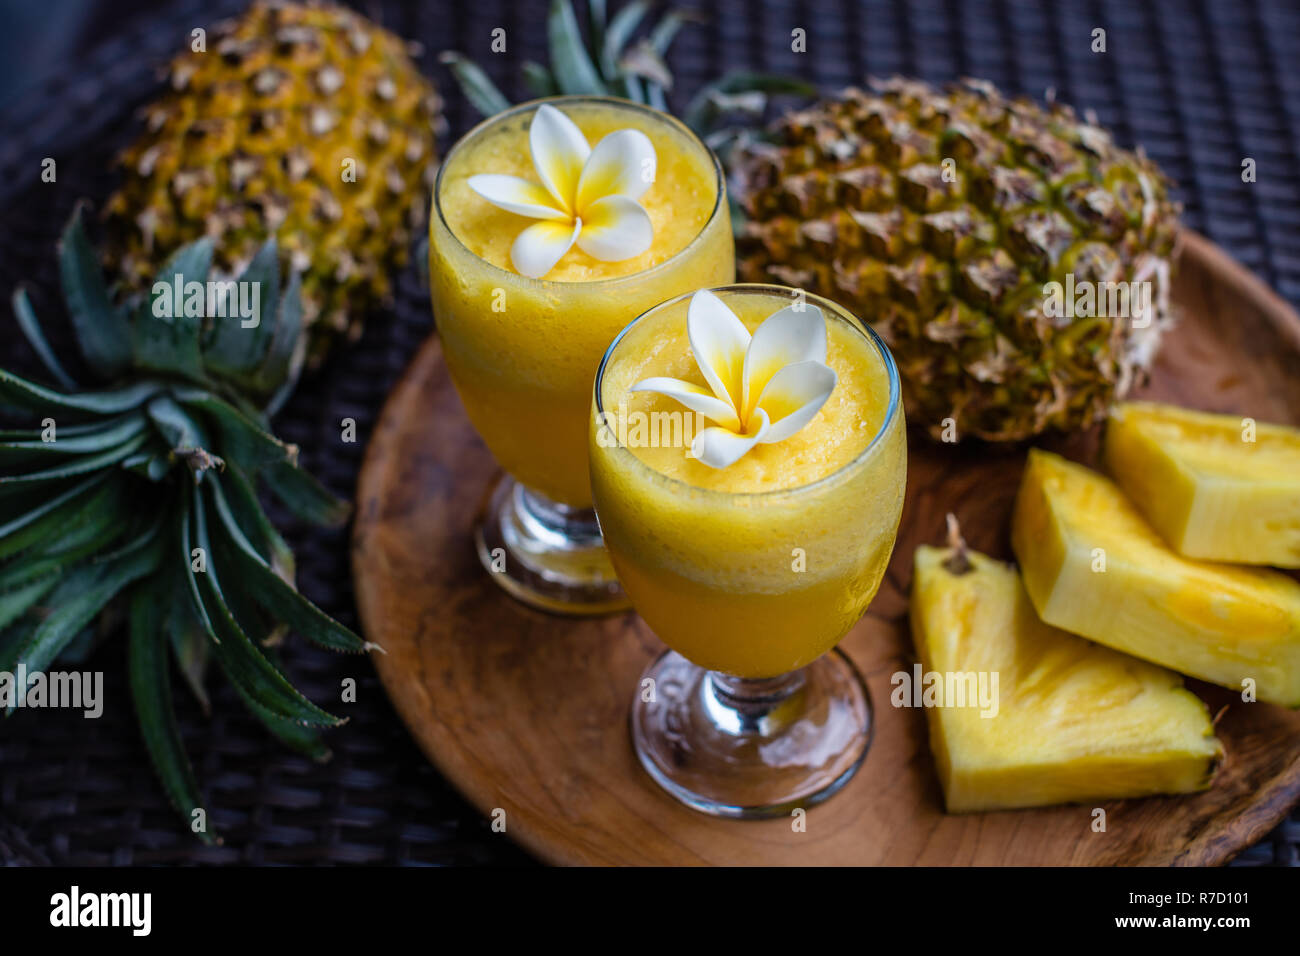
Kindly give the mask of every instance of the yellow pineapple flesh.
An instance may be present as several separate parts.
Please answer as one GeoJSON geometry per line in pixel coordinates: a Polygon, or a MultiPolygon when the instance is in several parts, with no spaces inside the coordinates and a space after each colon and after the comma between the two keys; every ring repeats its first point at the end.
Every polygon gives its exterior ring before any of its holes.
{"type": "Polygon", "coordinates": [[[969,707],[927,708],[931,742],[949,813],[1200,791],[1208,787],[1223,753],[1205,706],[1169,671],[1081,639],[1043,623],[1034,612],[1015,569],[976,552],[923,546],[916,551],[911,619],[914,642],[926,672],[998,674],[998,704],[995,717],[969,707]]]}
{"type": "Polygon", "coordinates": [[[1257,699],[1300,707],[1300,583],[1277,571],[1201,561],[1183,557],[1170,548],[1113,481],[1098,473],[1036,448],[1030,452],[1013,515],[1012,542],[1028,593],[1040,617],[1048,623],[1185,674],[1237,690],[1252,690],[1257,699]]]}
{"type": "Polygon", "coordinates": [[[1152,403],[1125,403],[1113,409],[1104,444],[1107,467],[1120,486],[1170,546],[1184,556],[1208,560],[1300,568],[1300,429],[1256,422],[1239,416],[1219,415],[1152,403]]]}

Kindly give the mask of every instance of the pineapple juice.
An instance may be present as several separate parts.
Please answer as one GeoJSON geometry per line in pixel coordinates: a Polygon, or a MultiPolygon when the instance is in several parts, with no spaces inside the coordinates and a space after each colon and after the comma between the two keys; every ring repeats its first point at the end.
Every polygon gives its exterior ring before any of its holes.
{"type": "MultiPolygon", "coordinates": [[[[621,583],[639,614],[668,646],[701,667],[742,678],[770,678],[805,666],[832,648],[861,616],[878,588],[893,547],[903,500],[906,465],[905,427],[884,348],[860,323],[828,302],[818,301],[827,317],[828,365],[837,373],[837,386],[808,426],[780,443],[758,445],[728,469],[713,469],[688,456],[689,447],[618,447],[608,419],[598,423],[599,410],[668,414],[681,408],[672,399],[650,392],[628,393],[632,383],[661,374],[704,385],[691,353],[687,330],[687,298],[638,319],[611,349],[597,383],[599,404],[591,420],[591,475],[602,532],[621,583]]],[[[718,294],[752,331],[769,315],[789,304],[791,298],[740,286],[718,294]]]]}
{"type": "Polygon", "coordinates": [[[682,124],[663,113],[627,102],[594,98],[561,98],[550,101],[578,125],[592,147],[612,131],[634,127],[650,138],[657,155],[655,183],[640,199],[654,227],[653,245],[639,257],[615,262],[598,261],[574,246],[542,280],[521,276],[510,265],[510,250],[516,236],[533,221],[490,205],[468,187],[468,177],[488,172],[536,179],[529,147],[529,125],[538,104],[526,104],[483,123],[456,145],[440,170],[430,231],[430,279],[434,312],[450,374],[471,421],[501,466],[517,480],[565,506],[590,507],[586,425],[592,380],[606,346],[632,318],[656,304],[689,290],[734,280],[734,251],[721,172],[711,152],[682,124]]]}

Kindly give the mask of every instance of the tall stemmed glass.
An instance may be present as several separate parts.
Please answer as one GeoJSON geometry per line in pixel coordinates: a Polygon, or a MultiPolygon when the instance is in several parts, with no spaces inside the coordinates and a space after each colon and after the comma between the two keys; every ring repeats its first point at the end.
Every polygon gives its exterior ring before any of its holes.
{"type": "Polygon", "coordinates": [[[636,318],[609,346],[596,378],[590,438],[592,490],[606,545],[632,605],[670,649],[646,669],[632,705],[631,728],[635,750],[648,773],[676,799],[707,813],[737,818],[781,814],[816,803],[838,790],[864,761],[871,737],[871,707],[867,687],[847,656],[834,649],[874,598],[892,552],[903,501],[906,470],[906,440],[897,369],[887,348],[871,328],[832,302],[777,286],[740,285],[711,290],[726,303],[770,299],[764,315],[800,300],[823,310],[830,328],[840,388],[855,374],[874,382],[869,394],[858,420],[875,426],[861,437],[861,450],[840,467],[793,487],[746,493],[702,487],[668,476],[619,439],[616,415],[629,412],[629,388],[651,354],[683,343],[689,295],[665,303],[636,318]]]}
{"type": "Polygon", "coordinates": [[[689,129],[667,114],[621,99],[568,96],[523,104],[483,122],[460,140],[443,162],[435,185],[429,255],[433,308],[448,369],[470,420],[506,474],[496,485],[475,531],[477,553],[494,580],[517,598],[542,609],[575,614],[602,614],[627,607],[606,554],[591,506],[585,426],[592,379],[607,343],[633,316],[666,298],[696,287],[734,280],[734,251],[723,175],[715,156],[689,129]],[[528,155],[528,126],[543,101],[561,110],[586,132],[592,144],[611,130],[631,127],[647,134],[658,152],[658,175],[646,201],[659,203],[667,219],[703,224],[676,249],[650,249],[655,265],[627,274],[603,272],[595,262],[581,280],[532,279],[487,258],[471,249],[509,242],[530,220],[494,209],[469,191],[470,175],[495,172],[503,153],[528,155]]]}

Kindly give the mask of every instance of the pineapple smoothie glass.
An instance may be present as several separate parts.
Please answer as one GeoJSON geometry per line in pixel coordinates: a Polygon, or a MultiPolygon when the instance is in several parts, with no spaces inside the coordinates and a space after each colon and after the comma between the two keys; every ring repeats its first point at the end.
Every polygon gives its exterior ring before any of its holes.
{"type": "Polygon", "coordinates": [[[679,121],[655,109],[612,98],[568,96],[523,104],[481,123],[457,144],[443,162],[435,185],[429,256],[433,310],[449,372],[472,424],[506,474],[495,485],[474,531],[480,561],[509,593],[534,606],[563,613],[602,614],[628,606],[610,565],[593,512],[587,460],[587,426],[591,384],[606,345],[634,316],[686,290],[734,281],[734,250],[722,169],[713,153],[679,121]],[[484,174],[536,179],[529,132],[545,105],[561,110],[593,148],[616,131],[637,130],[653,144],[652,182],[639,200],[654,230],[648,250],[620,261],[602,261],[575,243],[542,278],[532,278],[515,269],[513,242],[535,221],[492,204],[470,187],[470,178],[484,174]]]}
{"type": "MultiPolygon", "coordinates": [[[[591,485],[606,545],[632,605],[669,648],[644,673],[630,712],[633,744],[644,769],[670,794],[695,809],[729,818],[782,815],[828,798],[849,780],[865,758],[872,728],[868,690],[850,660],[834,647],[863,614],[878,588],[894,546],[906,481],[906,439],[898,373],[887,347],[871,328],[832,302],[779,286],[735,285],[710,291],[752,332],[773,314],[792,306],[825,316],[824,364],[835,373],[829,395],[807,424],[789,437],[754,446],[732,464],[717,468],[693,457],[690,440],[672,441],[681,404],[664,393],[632,389],[677,379],[704,395],[710,385],[694,354],[698,336],[688,322],[693,296],[679,297],[645,313],[626,328],[606,352],[596,380],[590,428],[591,485]],[[647,429],[658,415],[661,430],[647,429]]],[[[741,367],[740,349],[732,349],[732,369],[741,367]]]]}

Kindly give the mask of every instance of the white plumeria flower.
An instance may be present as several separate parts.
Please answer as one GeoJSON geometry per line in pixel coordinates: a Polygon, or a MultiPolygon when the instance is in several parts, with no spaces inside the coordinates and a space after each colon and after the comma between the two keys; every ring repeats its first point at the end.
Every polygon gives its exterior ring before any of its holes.
{"type": "Polygon", "coordinates": [[[721,469],[733,464],[759,443],[770,444],[785,440],[807,425],[830,396],[838,380],[835,372],[826,364],[827,340],[825,317],[820,309],[812,305],[788,306],[765,319],[751,335],[745,325],[719,298],[707,290],[693,294],[688,310],[688,334],[694,359],[710,388],[669,377],[651,377],[633,385],[631,391],[649,391],[668,396],[717,424],[699,432],[692,441],[691,454],[710,467],[721,469]]]}
{"type": "Polygon", "coordinates": [[[534,114],[529,133],[531,156],[541,185],[513,176],[497,174],[472,175],[467,185],[496,207],[541,221],[523,230],[511,247],[511,259],[518,273],[536,279],[548,274],[574,244],[594,258],[604,261],[619,261],[640,255],[651,246],[654,230],[646,210],[637,201],[654,182],[657,156],[649,137],[635,129],[623,129],[608,134],[592,149],[578,126],[560,110],[543,103],[534,114]]]}

